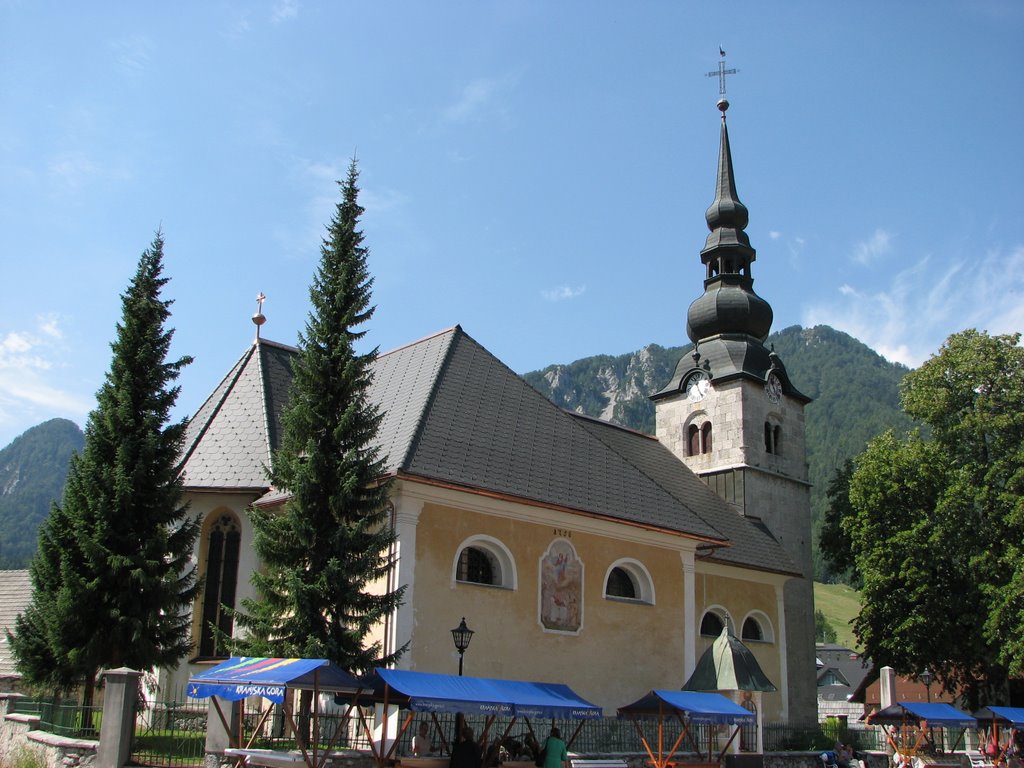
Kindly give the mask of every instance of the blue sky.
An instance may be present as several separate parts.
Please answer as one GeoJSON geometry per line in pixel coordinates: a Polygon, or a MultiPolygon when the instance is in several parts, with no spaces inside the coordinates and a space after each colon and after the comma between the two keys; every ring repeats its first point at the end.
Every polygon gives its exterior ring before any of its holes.
{"type": "Polygon", "coordinates": [[[717,69],[719,45],[727,51],[730,130],[739,195],[750,210],[755,288],[775,308],[774,328],[825,323],[849,332],[893,360],[917,366],[951,333],[972,326],[1003,333],[1024,328],[1024,149],[1024,4],[1015,0],[724,2],[565,0],[314,2],[306,0],[87,3],[0,1],[0,446],[49,417],[64,416],[83,424],[107,369],[122,294],[157,227],[165,234],[166,298],[173,299],[174,353],[196,357],[181,379],[178,418],[194,412],[252,339],[256,293],[266,293],[264,337],[293,345],[308,313],[308,289],[348,160],[358,156],[376,311],[366,340],[385,351],[458,323],[518,373],[591,355],[686,343],[685,310],[701,291],[704,211],[712,199],[719,130],[717,69]]]}

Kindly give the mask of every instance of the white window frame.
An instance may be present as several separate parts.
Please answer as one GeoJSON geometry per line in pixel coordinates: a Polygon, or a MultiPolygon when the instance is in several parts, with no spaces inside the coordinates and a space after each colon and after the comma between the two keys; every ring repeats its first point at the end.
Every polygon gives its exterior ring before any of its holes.
{"type": "Polygon", "coordinates": [[[452,563],[451,578],[453,584],[462,584],[480,586],[490,586],[514,590],[518,589],[518,576],[514,558],[511,552],[505,544],[496,538],[482,534],[467,537],[456,549],[452,563]],[[499,572],[497,583],[489,585],[477,582],[463,581],[458,578],[458,571],[459,561],[462,553],[468,546],[486,551],[493,557],[497,564],[499,572]]]}

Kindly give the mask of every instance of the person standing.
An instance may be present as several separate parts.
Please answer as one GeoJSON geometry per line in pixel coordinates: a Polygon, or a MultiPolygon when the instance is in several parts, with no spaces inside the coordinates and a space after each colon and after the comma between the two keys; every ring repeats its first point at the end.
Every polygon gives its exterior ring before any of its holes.
{"type": "Polygon", "coordinates": [[[469,725],[465,725],[460,734],[460,739],[452,749],[448,768],[481,768],[482,760],[482,754],[481,749],[474,739],[473,730],[469,725]]]}
{"type": "Polygon", "coordinates": [[[412,752],[415,757],[426,757],[430,755],[432,751],[432,746],[429,737],[429,725],[426,720],[419,722],[419,729],[417,735],[413,738],[412,747],[412,752]]]}
{"type": "Polygon", "coordinates": [[[567,746],[561,737],[559,728],[553,726],[543,748],[544,759],[543,768],[563,768],[564,763],[568,760],[567,746]]]}

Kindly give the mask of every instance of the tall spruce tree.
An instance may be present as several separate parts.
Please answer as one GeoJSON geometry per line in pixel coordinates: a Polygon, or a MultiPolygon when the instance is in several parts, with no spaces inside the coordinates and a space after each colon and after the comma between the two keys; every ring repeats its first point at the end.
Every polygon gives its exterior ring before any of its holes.
{"type": "Polygon", "coordinates": [[[233,650],[250,654],[326,658],[355,673],[393,661],[402,650],[383,657],[380,642],[368,642],[369,633],[400,605],[404,589],[380,590],[393,566],[394,532],[387,515],[389,484],[384,478],[385,462],[374,442],[382,416],[368,395],[377,348],[359,355],[353,345],[366,334],[358,328],[371,318],[375,308],[370,305],[372,282],[367,269],[367,253],[358,225],[363,209],[358,203],[357,168],[353,160],[346,181],[339,184],[343,193],[322,245],[319,268],[310,290],[311,310],[293,367],[293,379],[289,402],[284,411],[282,447],[274,454],[270,479],[274,486],[290,494],[282,511],[253,509],[254,547],[264,567],[252,577],[260,599],[246,599],[237,615],[239,625],[247,630],[246,638],[232,642],[233,650]]]}
{"type": "Polygon", "coordinates": [[[168,279],[163,276],[163,236],[158,231],[150,247],[141,256],[136,273],[122,299],[122,318],[117,327],[111,365],[86,425],[84,450],[73,458],[61,504],[55,504],[40,533],[40,548],[30,567],[33,584],[32,601],[10,639],[17,662],[27,681],[65,688],[82,683],[88,704],[99,669],[126,666],[144,670],[175,663],[191,649],[189,608],[197,590],[194,567],[189,563],[198,525],[187,513],[177,469],[185,423],[167,423],[180,388],[172,385],[191,358],[166,361],[174,330],[165,329],[171,303],[159,297],[168,279]]]}

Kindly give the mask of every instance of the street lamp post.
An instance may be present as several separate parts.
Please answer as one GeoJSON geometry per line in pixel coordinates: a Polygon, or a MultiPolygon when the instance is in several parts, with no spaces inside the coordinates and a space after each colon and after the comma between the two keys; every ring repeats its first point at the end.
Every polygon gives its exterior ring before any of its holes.
{"type": "Polygon", "coordinates": [[[455,646],[459,654],[459,676],[463,675],[463,656],[470,643],[474,631],[468,628],[465,617],[463,617],[459,626],[451,630],[452,635],[455,646]]]}
{"type": "Polygon", "coordinates": [[[921,673],[920,678],[926,687],[927,702],[931,703],[930,694],[930,685],[932,684],[934,677],[929,668],[925,668],[925,670],[921,673]]]}

